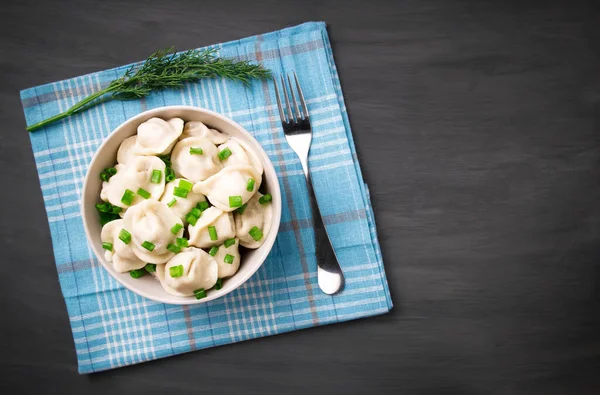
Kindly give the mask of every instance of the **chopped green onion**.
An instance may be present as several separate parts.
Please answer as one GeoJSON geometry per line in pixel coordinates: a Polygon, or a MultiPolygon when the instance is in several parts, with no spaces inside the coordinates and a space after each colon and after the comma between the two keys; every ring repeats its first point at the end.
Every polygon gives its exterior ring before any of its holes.
{"type": "Polygon", "coordinates": [[[178,201],[174,198],[169,202],[167,204],[168,207],[171,207],[178,201]]]}
{"type": "Polygon", "coordinates": [[[215,285],[215,289],[218,290],[220,290],[222,287],[223,279],[221,278],[219,278],[216,283],[215,285]]]}
{"type": "Polygon", "coordinates": [[[165,164],[167,167],[171,167],[170,155],[161,155],[157,157],[162,160],[165,164]]]}
{"type": "Polygon", "coordinates": [[[155,246],[152,242],[146,241],[144,241],[141,246],[149,251],[153,251],[155,247],[155,246]]]}
{"type": "Polygon", "coordinates": [[[187,239],[185,238],[176,238],[176,243],[178,247],[183,248],[188,247],[189,244],[187,239]]]}
{"type": "Polygon", "coordinates": [[[198,218],[197,217],[192,214],[194,213],[188,213],[185,218],[186,221],[193,226],[197,223],[198,218]]]}
{"type": "Polygon", "coordinates": [[[129,244],[131,240],[131,235],[127,230],[123,229],[122,228],[118,236],[120,240],[122,240],[125,244],[129,244]]]}
{"type": "Polygon", "coordinates": [[[102,248],[109,251],[113,251],[113,244],[109,242],[103,242],[102,244],[102,248]]]}
{"type": "Polygon", "coordinates": [[[165,171],[166,173],[165,180],[166,182],[170,182],[174,180],[175,178],[175,174],[172,168],[171,167],[167,167],[165,171]]]}
{"type": "Polygon", "coordinates": [[[121,199],[121,202],[126,205],[129,206],[133,203],[133,200],[135,196],[135,193],[132,191],[128,189],[126,189],[121,199]]]}
{"type": "Polygon", "coordinates": [[[202,214],[201,210],[197,208],[193,208],[191,211],[192,214],[198,218],[200,218],[200,217],[202,214]]]}
{"type": "Polygon", "coordinates": [[[206,292],[203,288],[199,288],[201,289],[195,290],[193,291],[196,298],[197,299],[201,299],[207,297],[206,292]]]}
{"type": "Polygon", "coordinates": [[[151,178],[151,182],[157,184],[161,182],[162,178],[162,171],[160,170],[153,170],[152,173],[151,178]]]}
{"type": "Polygon", "coordinates": [[[190,149],[189,151],[191,155],[197,154],[198,155],[202,155],[203,153],[203,152],[202,148],[198,147],[190,147],[190,149]]]}
{"type": "Polygon", "coordinates": [[[219,247],[215,245],[216,246],[214,246],[209,250],[209,254],[214,257],[217,254],[219,247]]]}
{"type": "Polygon", "coordinates": [[[178,197],[185,198],[186,198],[189,192],[187,189],[184,189],[180,187],[175,187],[173,193],[173,195],[178,197]]]}
{"type": "Polygon", "coordinates": [[[117,169],[113,167],[109,168],[108,168],[104,170],[107,173],[111,176],[116,175],[117,173],[117,169]]]}
{"type": "Polygon", "coordinates": [[[255,184],[255,180],[252,178],[250,178],[247,183],[247,185],[246,189],[248,192],[252,192],[254,189],[255,184]]]}
{"type": "Polygon", "coordinates": [[[137,190],[137,194],[141,196],[145,199],[149,199],[151,196],[151,194],[149,192],[142,188],[140,188],[137,190]]]}
{"type": "Polygon", "coordinates": [[[156,264],[148,263],[144,268],[148,273],[152,273],[156,271],[156,264]]]}
{"type": "Polygon", "coordinates": [[[215,226],[209,226],[208,229],[209,235],[211,240],[214,241],[218,240],[218,237],[217,232],[215,226]]]}
{"type": "Polygon", "coordinates": [[[203,211],[209,208],[209,203],[207,201],[203,201],[198,203],[197,202],[196,208],[197,208],[201,211],[203,211]]]}
{"type": "Polygon", "coordinates": [[[146,273],[146,271],[142,269],[138,269],[136,270],[132,270],[129,272],[131,277],[136,279],[141,277],[145,275],[146,273]]]}
{"type": "Polygon", "coordinates": [[[232,154],[231,150],[227,147],[218,153],[218,156],[222,162],[223,161],[226,160],[228,157],[232,155],[232,154]]]}
{"type": "Polygon", "coordinates": [[[171,233],[176,235],[183,227],[183,225],[179,223],[177,223],[170,229],[171,233]]]}
{"type": "Polygon", "coordinates": [[[108,181],[110,179],[110,175],[108,173],[104,172],[103,171],[100,175],[100,179],[103,181],[108,181]]]}
{"type": "Polygon", "coordinates": [[[246,209],[248,204],[246,203],[244,204],[240,207],[235,210],[239,215],[240,213],[240,215],[244,213],[245,209],[246,209]]]}
{"type": "Polygon", "coordinates": [[[233,256],[229,254],[225,254],[227,255],[224,258],[224,262],[228,264],[232,264],[234,260],[234,256],[233,256]]]}
{"type": "MultiPolygon", "coordinates": [[[[108,212],[108,208],[109,209],[106,205],[106,203],[97,203],[95,206],[98,211],[100,212],[104,212],[104,213],[108,212]]],[[[111,204],[109,203],[108,203],[109,205],[111,204]]]]}
{"type": "Polygon", "coordinates": [[[169,268],[169,273],[172,278],[174,278],[181,277],[183,274],[183,265],[178,265],[169,268]]]}
{"type": "Polygon", "coordinates": [[[112,210],[111,208],[112,213],[117,214],[119,214],[122,210],[122,208],[118,206],[112,206],[112,210]]]}
{"type": "Polygon", "coordinates": [[[263,235],[261,229],[256,226],[254,226],[254,227],[250,229],[249,234],[255,241],[258,241],[262,239],[263,235]]]}
{"type": "Polygon", "coordinates": [[[176,245],[169,243],[167,247],[167,251],[168,250],[176,254],[180,252],[181,250],[181,248],[176,245]]]}
{"type": "Polygon", "coordinates": [[[232,208],[237,207],[241,207],[243,203],[242,202],[242,197],[240,196],[229,196],[229,206],[232,208]]]}
{"type": "Polygon", "coordinates": [[[179,182],[178,188],[186,190],[189,192],[192,190],[193,186],[193,184],[187,180],[181,179],[179,182]]]}
{"type": "Polygon", "coordinates": [[[262,206],[263,205],[271,201],[272,199],[272,195],[268,194],[265,194],[265,195],[259,198],[259,202],[262,206]]]}
{"type": "Polygon", "coordinates": [[[224,244],[225,248],[228,248],[236,243],[236,239],[235,238],[231,238],[224,241],[224,244]]]}

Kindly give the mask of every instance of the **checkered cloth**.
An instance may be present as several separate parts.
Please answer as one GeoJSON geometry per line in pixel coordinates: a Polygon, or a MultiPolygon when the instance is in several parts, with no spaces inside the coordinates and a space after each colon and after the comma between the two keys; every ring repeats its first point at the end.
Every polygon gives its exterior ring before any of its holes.
{"type": "MultiPolygon", "coordinates": [[[[310,168],[317,197],[346,280],[345,290],[334,297],[323,294],[317,285],[313,230],[308,210],[309,202],[301,164],[285,141],[276,107],[272,82],[255,81],[248,90],[240,84],[218,79],[188,84],[183,89],[158,92],[142,100],[108,102],[30,134],[49,223],[58,273],[72,328],[80,373],[95,372],[214,346],[326,324],[386,313],[392,308],[367,187],[362,178],[325,23],[306,23],[299,26],[215,46],[223,57],[249,60],[263,64],[277,75],[296,71],[307,100],[314,135],[310,158],[310,168]],[[226,115],[245,127],[261,144],[271,159],[279,176],[283,202],[281,227],[272,252],[257,273],[237,290],[220,299],[202,305],[188,306],[166,305],[148,300],[125,289],[102,268],[86,242],[80,211],[80,196],[87,167],[97,148],[109,133],[128,118],[150,108],[181,104],[203,107],[226,115]]],[[[27,123],[31,125],[64,110],[121,75],[129,66],[108,70],[24,90],[21,97],[27,123]]]]}

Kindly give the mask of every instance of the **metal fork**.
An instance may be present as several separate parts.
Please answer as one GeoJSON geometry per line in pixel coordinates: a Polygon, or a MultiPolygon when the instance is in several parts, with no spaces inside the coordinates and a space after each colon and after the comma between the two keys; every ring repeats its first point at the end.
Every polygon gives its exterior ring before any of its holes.
{"type": "Polygon", "coordinates": [[[287,74],[287,80],[289,92],[293,105],[291,106],[285,79],[281,75],[281,80],[285,105],[282,103],[276,79],[273,79],[278,108],[285,137],[288,143],[298,156],[305,174],[314,221],[318,275],[318,285],[325,294],[334,294],[344,287],[344,277],[325,227],[312,184],[308,166],[308,156],[312,139],[312,131],[306,102],[295,72],[294,78],[301,108],[298,104],[290,76],[287,74]]]}

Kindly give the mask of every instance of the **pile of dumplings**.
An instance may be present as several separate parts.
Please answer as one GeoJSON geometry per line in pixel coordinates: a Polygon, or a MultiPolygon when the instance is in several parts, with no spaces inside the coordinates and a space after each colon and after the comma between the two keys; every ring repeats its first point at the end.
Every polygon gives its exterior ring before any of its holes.
{"type": "Polygon", "coordinates": [[[146,273],[154,274],[165,290],[172,295],[204,297],[210,288],[220,289],[224,278],[231,277],[238,271],[241,262],[240,247],[255,249],[262,245],[270,230],[272,215],[271,196],[257,192],[262,183],[263,166],[259,157],[245,142],[209,128],[201,122],[186,122],[179,118],[168,119],[152,118],[137,127],[137,134],[124,140],[118,149],[117,162],[110,177],[104,179],[100,198],[119,215],[102,227],[101,238],[106,258],[119,273],[130,272],[133,278],[146,273]]]}

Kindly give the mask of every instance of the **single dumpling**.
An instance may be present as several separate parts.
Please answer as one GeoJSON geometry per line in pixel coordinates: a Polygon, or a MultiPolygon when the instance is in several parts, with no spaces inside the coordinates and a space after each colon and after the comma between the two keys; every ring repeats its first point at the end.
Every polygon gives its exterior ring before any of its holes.
{"type": "Polygon", "coordinates": [[[124,140],[119,147],[117,154],[117,162],[120,164],[128,164],[137,156],[134,149],[137,141],[137,134],[124,140]]]}
{"type": "Polygon", "coordinates": [[[208,128],[204,123],[197,121],[191,121],[186,123],[185,124],[184,129],[180,139],[191,137],[200,137],[207,138],[215,145],[224,143],[228,140],[228,136],[214,129],[208,128]]]}
{"type": "Polygon", "coordinates": [[[179,141],[175,146],[172,152],[171,157],[172,167],[177,178],[185,178],[195,183],[206,179],[220,171],[223,167],[218,156],[218,151],[216,147],[211,141],[206,138],[200,137],[191,137],[179,141]]]}
{"type": "Polygon", "coordinates": [[[202,289],[207,290],[213,287],[216,283],[218,279],[218,266],[213,257],[201,249],[190,247],[184,249],[172,258],[164,265],[158,265],[156,268],[156,274],[163,287],[168,293],[178,296],[193,296],[195,291],[202,289]]]}
{"type": "Polygon", "coordinates": [[[159,264],[167,262],[175,254],[169,249],[169,245],[177,246],[176,239],[183,236],[184,228],[181,219],[172,212],[165,204],[153,199],[149,199],[131,208],[125,213],[123,225],[125,230],[131,235],[131,246],[135,255],[142,260],[149,263],[159,264]]]}
{"type": "Polygon", "coordinates": [[[227,148],[232,152],[222,163],[225,167],[239,165],[252,165],[256,170],[258,174],[263,174],[263,169],[262,162],[255,153],[255,151],[249,148],[246,143],[241,140],[231,138],[225,143],[218,146],[218,151],[220,152],[227,148]]]}
{"type": "Polygon", "coordinates": [[[261,184],[262,176],[253,166],[247,165],[236,165],[226,167],[215,175],[201,182],[194,184],[193,192],[204,194],[213,205],[225,211],[233,211],[248,201],[257,191],[261,184]]]}
{"type": "Polygon", "coordinates": [[[158,199],[162,196],[165,186],[165,163],[158,158],[153,156],[137,156],[128,165],[118,164],[115,167],[117,173],[102,184],[101,199],[119,207],[128,208],[146,200],[147,198],[158,199]],[[158,178],[152,178],[160,172],[160,182],[155,182],[158,178]]]}
{"type": "Polygon", "coordinates": [[[223,243],[226,240],[235,237],[235,228],[233,214],[225,212],[215,207],[210,207],[202,212],[201,216],[193,226],[191,223],[188,227],[190,237],[189,244],[200,248],[206,248],[223,243]]]}
{"type": "Polygon", "coordinates": [[[101,233],[101,241],[108,244],[105,245],[105,259],[109,262],[111,262],[116,270],[121,273],[143,268],[146,264],[146,262],[138,258],[133,252],[130,244],[127,244],[120,239],[119,235],[124,226],[122,222],[125,222],[121,219],[109,222],[103,226],[101,233]]]}
{"type": "Polygon", "coordinates": [[[147,121],[139,125],[137,131],[137,140],[134,148],[134,152],[139,155],[161,155],[169,153],[183,131],[184,121],[179,118],[173,118],[166,121],[159,118],[152,118],[147,121]]]}
{"type": "Polygon", "coordinates": [[[184,186],[181,185],[181,181],[189,183],[190,187],[194,184],[187,180],[178,178],[166,184],[164,193],[160,200],[162,203],[167,204],[171,211],[183,220],[188,213],[200,202],[205,202],[206,198],[203,194],[191,191],[183,192],[184,186]],[[177,187],[177,196],[174,194],[177,187]]]}
{"type": "Polygon", "coordinates": [[[216,254],[214,258],[218,265],[218,277],[221,278],[231,277],[236,273],[240,266],[239,239],[229,239],[231,240],[226,240],[224,244],[219,246],[216,254]]]}
{"type": "Polygon", "coordinates": [[[239,211],[234,212],[236,235],[243,247],[254,249],[259,248],[264,242],[270,231],[272,220],[272,202],[266,202],[261,205],[259,200],[263,195],[258,191],[247,203],[247,204],[240,215],[239,211]],[[257,227],[261,232],[256,231],[257,227]]]}

